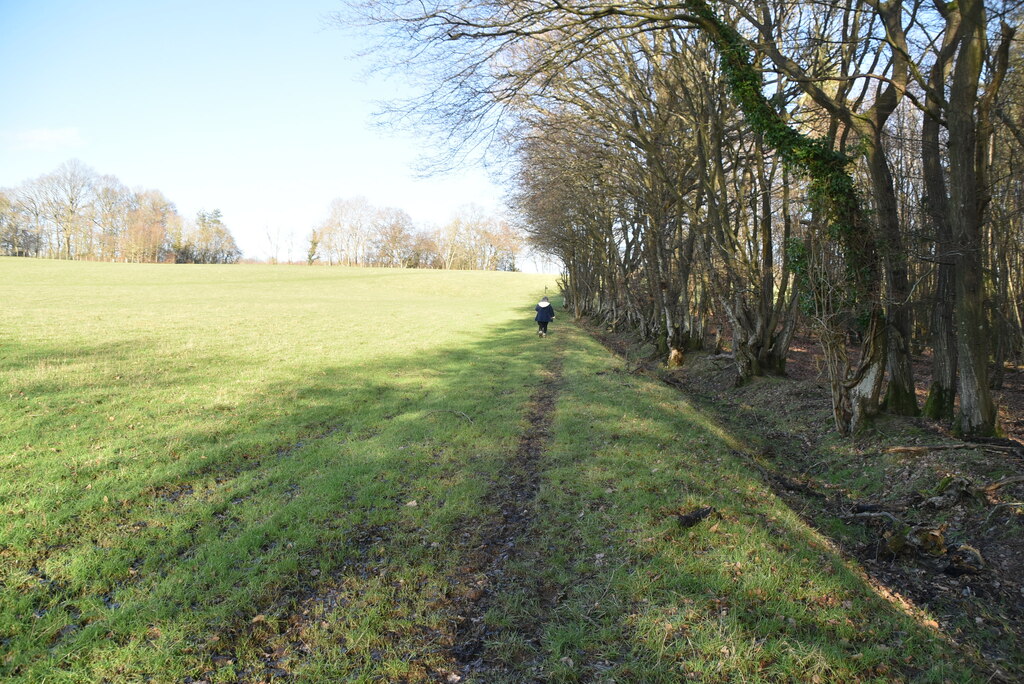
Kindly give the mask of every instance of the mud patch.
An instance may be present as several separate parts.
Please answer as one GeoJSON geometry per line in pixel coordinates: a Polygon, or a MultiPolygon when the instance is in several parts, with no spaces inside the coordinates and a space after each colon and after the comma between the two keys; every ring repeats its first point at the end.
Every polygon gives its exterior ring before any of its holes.
{"type": "MultiPolygon", "coordinates": [[[[253,613],[235,624],[222,626],[211,641],[196,646],[196,650],[208,664],[192,682],[209,681],[217,676],[217,669],[232,667],[234,682],[250,684],[294,679],[314,650],[311,644],[317,632],[323,633],[329,626],[330,617],[337,609],[366,610],[373,602],[367,595],[366,583],[373,578],[382,576],[384,565],[373,550],[391,542],[394,531],[390,525],[358,525],[348,532],[343,548],[323,547],[317,553],[343,554],[347,557],[333,572],[322,574],[311,557],[305,558],[292,586],[280,589],[272,599],[267,597],[254,603],[253,613]],[[239,655],[242,650],[248,654],[244,657],[239,655]]],[[[345,633],[331,634],[339,650],[347,650],[345,633]]]]}
{"type": "MultiPolygon", "coordinates": [[[[450,598],[455,620],[451,658],[460,677],[506,673],[504,664],[487,662],[485,643],[494,635],[483,619],[496,598],[513,580],[507,571],[509,563],[519,558],[524,540],[528,537],[536,512],[534,503],[540,484],[539,462],[551,438],[550,430],[562,374],[562,357],[560,351],[543,372],[543,381],[528,404],[526,429],[521,437],[516,451],[483,501],[486,510],[498,510],[494,516],[466,522],[461,542],[468,548],[464,562],[450,579],[450,598]]],[[[538,634],[524,634],[527,641],[538,641],[538,634]]]]}

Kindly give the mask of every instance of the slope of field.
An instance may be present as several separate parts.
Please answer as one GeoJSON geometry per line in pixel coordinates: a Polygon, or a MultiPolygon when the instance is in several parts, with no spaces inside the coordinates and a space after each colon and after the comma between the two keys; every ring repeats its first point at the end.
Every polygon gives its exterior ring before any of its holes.
{"type": "Polygon", "coordinates": [[[23,681],[508,681],[969,681],[985,673],[933,631],[928,618],[877,594],[865,577],[773,494],[736,455],[737,439],[670,388],[635,374],[560,315],[546,340],[535,337],[531,307],[551,278],[518,274],[231,266],[205,267],[91,264],[2,259],[0,263],[0,584],[0,675],[23,681]],[[714,512],[687,528],[685,514],[709,506],[714,512]]]}

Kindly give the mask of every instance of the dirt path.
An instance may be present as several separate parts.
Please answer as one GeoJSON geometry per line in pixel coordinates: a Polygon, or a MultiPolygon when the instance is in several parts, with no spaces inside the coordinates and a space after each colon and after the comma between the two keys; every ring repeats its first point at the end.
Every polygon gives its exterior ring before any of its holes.
{"type": "MultiPolygon", "coordinates": [[[[469,522],[463,536],[469,548],[465,563],[457,569],[453,580],[452,601],[458,617],[451,654],[458,677],[450,677],[449,681],[506,673],[503,664],[486,662],[485,643],[493,634],[483,619],[498,595],[502,594],[511,580],[507,572],[508,565],[521,557],[520,547],[529,534],[535,514],[534,502],[540,483],[539,462],[548,444],[554,409],[561,382],[564,345],[556,343],[556,352],[542,373],[543,381],[531,398],[526,415],[528,426],[522,435],[516,451],[483,501],[485,510],[497,510],[497,515],[469,522]]],[[[536,641],[540,635],[526,633],[527,640],[536,641]]]]}

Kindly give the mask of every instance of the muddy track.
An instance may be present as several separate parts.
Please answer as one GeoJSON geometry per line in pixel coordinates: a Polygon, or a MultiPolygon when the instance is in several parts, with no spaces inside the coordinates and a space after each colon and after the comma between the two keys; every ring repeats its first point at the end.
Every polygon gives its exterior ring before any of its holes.
{"type": "MultiPolygon", "coordinates": [[[[494,601],[511,581],[506,571],[509,562],[520,558],[522,542],[529,535],[535,513],[534,503],[540,484],[539,463],[550,439],[550,429],[562,375],[562,349],[561,344],[542,374],[543,380],[531,398],[527,411],[527,427],[520,439],[516,452],[506,465],[483,501],[484,510],[497,510],[497,514],[485,519],[472,521],[473,530],[464,534],[471,547],[462,566],[457,569],[453,579],[452,602],[457,614],[457,623],[450,652],[454,667],[461,677],[485,676],[486,672],[504,671],[502,665],[487,663],[485,657],[485,643],[493,635],[483,619],[494,601]]],[[[525,635],[535,641],[536,635],[525,635]]]]}

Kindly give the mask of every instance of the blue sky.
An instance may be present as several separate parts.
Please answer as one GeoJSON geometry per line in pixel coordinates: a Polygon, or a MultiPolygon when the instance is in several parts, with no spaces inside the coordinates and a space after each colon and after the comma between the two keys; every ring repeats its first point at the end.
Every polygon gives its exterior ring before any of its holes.
{"type": "Polygon", "coordinates": [[[350,33],[326,25],[324,17],[343,8],[337,0],[299,0],[274,2],[125,0],[58,1],[0,0],[0,187],[9,187],[51,171],[68,159],[77,158],[100,173],[114,175],[128,186],[160,189],[189,218],[199,210],[219,208],[246,256],[264,257],[270,252],[266,234],[294,235],[295,255],[301,255],[308,230],[323,217],[332,198],[364,195],[375,205],[403,207],[418,224],[443,222],[461,205],[474,202],[492,211],[500,208],[502,193],[479,168],[431,179],[416,179],[415,163],[423,151],[413,134],[388,131],[372,125],[377,102],[407,91],[409,85],[398,79],[364,78],[369,64],[355,56],[361,47],[350,33]]]}

